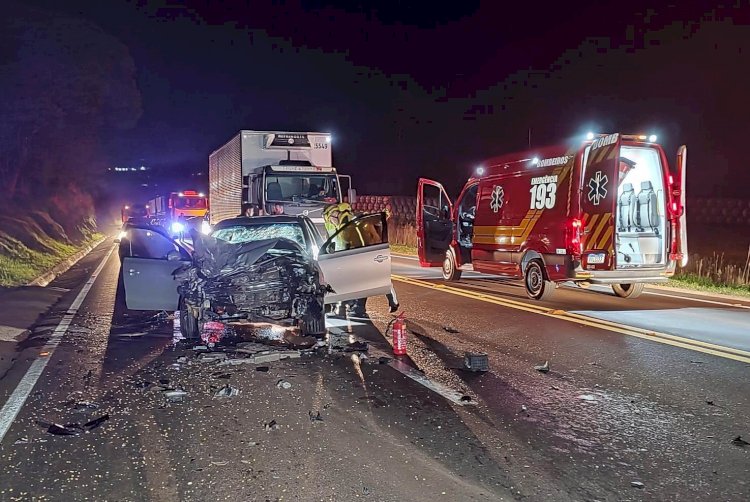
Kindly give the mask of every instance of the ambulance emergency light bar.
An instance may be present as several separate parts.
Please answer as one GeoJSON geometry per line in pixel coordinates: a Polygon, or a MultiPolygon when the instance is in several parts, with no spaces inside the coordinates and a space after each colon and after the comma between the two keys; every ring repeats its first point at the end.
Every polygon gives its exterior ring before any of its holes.
{"type": "MultiPolygon", "coordinates": [[[[632,140],[647,141],[651,143],[655,143],[658,138],[654,133],[650,135],[621,135],[622,139],[632,140]]],[[[609,134],[602,133],[598,133],[588,132],[585,137],[589,142],[595,138],[607,136],[609,134]]]]}
{"type": "Polygon", "coordinates": [[[199,193],[195,191],[189,190],[190,191],[179,192],[178,195],[179,197],[192,196],[205,197],[205,195],[203,192],[199,193]]]}

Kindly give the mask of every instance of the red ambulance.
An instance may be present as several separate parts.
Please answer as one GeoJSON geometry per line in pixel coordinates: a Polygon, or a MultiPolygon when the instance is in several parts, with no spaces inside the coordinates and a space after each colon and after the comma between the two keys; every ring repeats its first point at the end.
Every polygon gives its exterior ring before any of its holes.
{"type": "Polygon", "coordinates": [[[688,259],[685,206],[686,146],[678,150],[675,174],[670,171],[666,155],[654,136],[590,133],[584,141],[536,149],[489,159],[467,183],[454,204],[440,183],[424,178],[419,179],[417,202],[418,253],[421,267],[441,267],[445,280],[459,280],[464,269],[495,275],[522,278],[529,298],[546,299],[561,281],[610,284],[618,297],[635,298],[641,294],[645,283],[662,282],[673,276],[677,263],[684,267],[688,259]]]}

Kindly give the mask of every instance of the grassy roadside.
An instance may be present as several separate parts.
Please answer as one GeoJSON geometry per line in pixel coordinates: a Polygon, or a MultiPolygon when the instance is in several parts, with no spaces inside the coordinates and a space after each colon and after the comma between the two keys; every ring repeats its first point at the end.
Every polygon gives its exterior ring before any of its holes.
{"type": "MultiPolygon", "coordinates": [[[[746,297],[750,297],[750,285],[745,286],[724,284],[713,280],[707,277],[702,277],[694,273],[687,272],[680,274],[669,280],[666,286],[704,292],[746,297]]],[[[417,251],[416,247],[399,244],[390,244],[391,252],[406,255],[417,255],[417,251]]]]}
{"type": "Polygon", "coordinates": [[[6,247],[0,255],[0,286],[11,287],[25,284],[52,268],[82,249],[92,244],[104,236],[98,233],[90,233],[85,236],[84,240],[75,245],[62,242],[48,237],[44,238],[41,242],[48,251],[40,251],[31,249],[16,239],[5,236],[6,247]]]}

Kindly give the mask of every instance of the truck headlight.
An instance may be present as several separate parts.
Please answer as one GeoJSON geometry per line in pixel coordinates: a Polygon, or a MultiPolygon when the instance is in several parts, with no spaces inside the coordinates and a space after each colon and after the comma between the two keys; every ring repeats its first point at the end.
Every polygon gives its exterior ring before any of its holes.
{"type": "Polygon", "coordinates": [[[204,220],[201,224],[201,232],[206,235],[210,234],[212,229],[211,230],[211,226],[208,221],[204,220]]]}
{"type": "Polygon", "coordinates": [[[173,222],[171,225],[171,229],[173,233],[180,233],[184,231],[185,227],[183,223],[179,222],[173,222]]]}

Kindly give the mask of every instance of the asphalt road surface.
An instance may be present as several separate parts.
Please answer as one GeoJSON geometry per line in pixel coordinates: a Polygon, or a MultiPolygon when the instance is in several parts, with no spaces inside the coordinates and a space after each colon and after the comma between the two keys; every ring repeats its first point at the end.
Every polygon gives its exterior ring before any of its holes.
{"type": "Polygon", "coordinates": [[[471,273],[455,284],[441,281],[438,269],[419,269],[411,258],[394,258],[394,281],[409,328],[409,356],[400,361],[378,358],[390,354],[386,298],[368,300],[369,319],[330,318],[331,330],[347,332],[370,343],[369,357],[337,352],[266,363],[268,371],[256,371],[256,365],[224,366],[203,362],[176,337],[174,322],[162,314],[126,312],[118,283],[119,259],[106,243],[49,286],[65,292],[52,310],[38,320],[0,384],[0,500],[715,500],[750,500],[750,447],[732,440],[739,435],[750,441],[750,346],[750,303],[653,289],[638,300],[623,300],[593,289],[561,288],[549,303],[527,300],[520,285],[471,273]],[[487,352],[491,371],[477,374],[461,369],[465,352],[487,352]],[[186,391],[183,402],[169,402],[165,388],[186,391]],[[235,397],[215,397],[227,383],[240,391],[235,397]],[[72,435],[50,434],[50,424],[62,425],[72,435]],[[550,372],[542,373],[533,368],[549,360],[550,372]]]}

